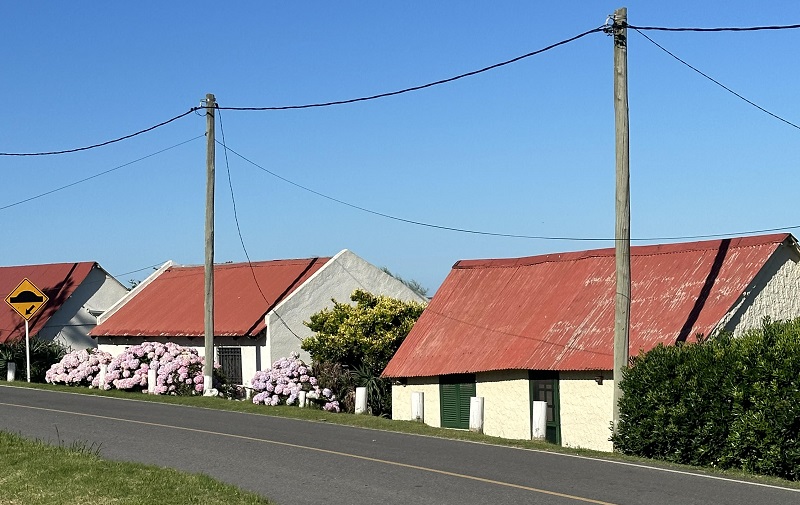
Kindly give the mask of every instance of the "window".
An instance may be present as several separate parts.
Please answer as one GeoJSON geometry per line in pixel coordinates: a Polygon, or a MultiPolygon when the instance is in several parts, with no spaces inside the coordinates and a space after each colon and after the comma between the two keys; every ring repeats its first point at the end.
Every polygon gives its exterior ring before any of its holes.
{"type": "Polygon", "coordinates": [[[241,347],[218,347],[217,352],[218,358],[222,371],[228,379],[230,383],[239,385],[243,384],[242,377],[242,366],[241,347]]]}

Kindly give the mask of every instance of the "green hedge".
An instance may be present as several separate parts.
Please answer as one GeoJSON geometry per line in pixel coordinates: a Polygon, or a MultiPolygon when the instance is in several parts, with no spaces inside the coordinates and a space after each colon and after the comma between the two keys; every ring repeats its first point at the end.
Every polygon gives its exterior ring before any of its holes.
{"type": "Polygon", "coordinates": [[[631,366],[624,370],[620,386],[624,395],[620,403],[620,421],[617,432],[612,438],[615,450],[628,454],[686,464],[738,469],[800,481],[800,320],[774,322],[767,319],[761,326],[738,338],[722,333],[702,343],[658,347],[633,359],[631,366]]]}

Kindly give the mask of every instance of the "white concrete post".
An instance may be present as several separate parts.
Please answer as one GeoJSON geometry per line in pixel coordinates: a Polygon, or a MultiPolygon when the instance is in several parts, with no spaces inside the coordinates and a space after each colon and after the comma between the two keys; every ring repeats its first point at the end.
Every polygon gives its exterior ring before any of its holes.
{"type": "Polygon", "coordinates": [[[11,382],[15,380],[16,368],[16,364],[13,362],[7,362],[7,381],[11,382]]]}
{"type": "Polygon", "coordinates": [[[304,408],[306,405],[306,391],[300,391],[298,395],[299,405],[300,408],[304,408]]]}
{"type": "Polygon", "coordinates": [[[155,389],[157,385],[157,371],[158,367],[156,362],[151,362],[150,367],[148,370],[148,382],[147,386],[148,390],[148,394],[156,394],[155,389]]]}
{"type": "Polygon", "coordinates": [[[424,392],[416,391],[411,393],[411,419],[420,422],[424,422],[424,392]]]}
{"type": "Polygon", "coordinates": [[[474,432],[483,433],[484,415],[484,397],[470,397],[470,404],[469,430],[474,432]]]}
{"type": "Polygon", "coordinates": [[[100,364],[100,369],[98,379],[98,388],[103,390],[106,383],[107,368],[107,364],[100,364]]]}
{"type": "Polygon", "coordinates": [[[547,410],[547,402],[541,401],[533,401],[532,418],[532,439],[537,440],[545,440],[546,434],[547,410]]]}
{"type": "Polygon", "coordinates": [[[362,414],[366,413],[367,409],[367,387],[356,387],[355,410],[355,414],[362,414]]]}

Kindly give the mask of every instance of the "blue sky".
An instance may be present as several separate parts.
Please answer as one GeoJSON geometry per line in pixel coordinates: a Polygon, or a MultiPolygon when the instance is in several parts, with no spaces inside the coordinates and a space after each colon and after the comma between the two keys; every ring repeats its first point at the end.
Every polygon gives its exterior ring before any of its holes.
{"type": "MultiPolygon", "coordinates": [[[[798,2],[569,2],[233,2],[29,2],[4,6],[2,94],[4,103],[0,133],[1,152],[37,152],[76,148],[127,135],[183,113],[213,92],[222,107],[266,107],[334,101],[392,91],[446,78],[516,57],[597,27],[617,8],[626,5],[630,24],[642,26],[746,26],[800,24],[798,2]]],[[[551,237],[612,238],[614,233],[614,124],[611,38],[599,32],[548,52],[474,77],[399,96],[335,107],[269,112],[220,111],[216,138],[255,163],[295,183],[351,204],[412,221],[487,232],[551,237]]],[[[794,207],[799,190],[800,130],[760,112],[671,58],[636,32],[629,33],[632,236],[640,244],[678,241],[677,237],[723,234],[800,226],[794,207]]],[[[192,114],[156,130],[110,146],[72,154],[30,158],[0,157],[1,262],[5,265],[95,260],[123,282],[148,275],[147,267],[171,259],[184,264],[202,264],[204,256],[205,118],[192,114]],[[24,203],[13,204],[118,167],[107,174],[24,203]]],[[[217,146],[216,261],[245,261],[234,217],[228,167],[243,239],[251,260],[326,256],[347,248],[371,262],[424,285],[433,293],[457,259],[524,256],[613,246],[613,241],[515,239],[445,231],[394,221],[327,200],[266,173],[217,146]]],[[[684,60],[777,115],[800,125],[798,88],[800,29],[752,33],[645,33],[684,60]]]]}

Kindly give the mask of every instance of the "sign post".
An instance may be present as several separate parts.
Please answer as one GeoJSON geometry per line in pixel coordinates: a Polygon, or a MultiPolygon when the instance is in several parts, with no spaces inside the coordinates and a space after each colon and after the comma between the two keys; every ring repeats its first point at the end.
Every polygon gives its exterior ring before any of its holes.
{"type": "Polygon", "coordinates": [[[26,362],[27,381],[31,382],[30,361],[29,321],[47,302],[49,298],[27,278],[24,278],[22,282],[4,299],[25,321],[26,362]]]}

